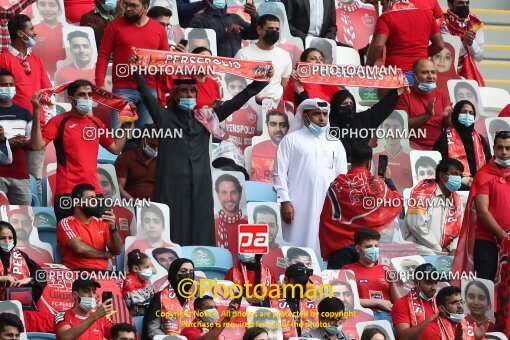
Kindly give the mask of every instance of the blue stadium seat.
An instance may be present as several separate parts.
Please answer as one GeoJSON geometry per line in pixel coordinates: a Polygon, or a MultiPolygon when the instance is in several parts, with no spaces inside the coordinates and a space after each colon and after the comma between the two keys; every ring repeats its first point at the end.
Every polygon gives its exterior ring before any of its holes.
{"type": "Polygon", "coordinates": [[[41,206],[46,207],[48,206],[47,197],[47,179],[46,177],[42,177],[42,199],[41,206]]]}
{"type": "Polygon", "coordinates": [[[31,175],[30,176],[30,190],[32,195],[32,199],[31,206],[36,207],[42,206],[38,196],[37,183],[36,179],[31,175]]]}
{"type": "Polygon", "coordinates": [[[99,147],[98,158],[98,163],[101,164],[114,164],[115,161],[117,157],[118,156],[111,153],[107,150],[101,146],[99,147]]]}
{"type": "Polygon", "coordinates": [[[28,339],[31,340],[41,340],[52,339],[56,339],[56,338],[55,334],[49,333],[31,332],[27,332],[26,334],[28,339]]]}
{"type": "Polygon", "coordinates": [[[35,217],[36,227],[56,228],[56,216],[52,207],[34,207],[33,209],[35,217]]]}
{"type": "Polygon", "coordinates": [[[125,245],[124,247],[123,245],[121,254],[116,256],[116,261],[117,271],[122,271],[124,270],[125,250],[125,245]]]}
{"type": "Polygon", "coordinates": [[[132,318],[135,324],[135,326],[137,330],[139,338],[141,338],[142,331],[143,327],[143,316],[137,316],[132,318]]]}
{"type": "Polygon", "coordinates": [[[37,195],[33,193],[31,195],[32,199],[31,204],[32,207],[39,207],[41,206],[40,201],[37,195]]]}
{"type": "Polygon", "coordinates": [[[50,227],[38,227],[38,231],[40,240],[47,243],[51,244],[53,251],[54,259],[55,263],[59,264],[62,263],[62,257],[57,244],[57,233],[56,228],[50,227]]]}
{"type": "Polygon", "coordinates": [[[225,248],[202,246],[185,246],[181,248],[182,253],[182,257],[190,259],[194,262],[195,270],[204,272],[207,278],[212,278],[223,279],[226,273],[233,265],[232,256],[230,252],[225,248]]]}
{"type": "Polygon", "coordinates": [[[245,181],[245,188],[246,192],[247,202],[275,202],[277,201],[276,197],[276,193],[273,189],[272,185],[267,183],[254,181],[245,181]]]}

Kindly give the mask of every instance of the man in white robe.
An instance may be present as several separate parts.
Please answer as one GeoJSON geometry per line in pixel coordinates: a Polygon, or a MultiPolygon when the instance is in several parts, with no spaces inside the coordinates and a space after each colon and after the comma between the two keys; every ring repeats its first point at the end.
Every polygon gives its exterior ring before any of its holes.
{"type": "Polygon", "coordinates": [[[318,232],[321,213],[327,191],[331,183],[338,175],[347,173],[347,162],[345,150],[338,138],[329,140],[328,135],[330,104],[318,98],[304,100],[298,107],[296,116],[292,121],[289,132],[279,144],[274,167],[274,186],[277,193],[278,202],[281,203],[281,214],[283,221],[283,236],[286,241],[291,242],[294,246],[311,248],[320,251],[318,232]]]}

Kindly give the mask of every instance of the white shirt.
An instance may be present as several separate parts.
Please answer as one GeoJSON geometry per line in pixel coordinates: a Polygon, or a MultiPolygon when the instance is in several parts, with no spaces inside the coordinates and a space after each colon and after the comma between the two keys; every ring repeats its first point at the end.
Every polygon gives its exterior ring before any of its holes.
{"type": "Polygon", "coordinates": [[[6,145],[6,150],[7,154],[5,154],[2,152],[2,148],[0,148],[0,164],[3,165],[8,165],[12,163],[12,154],[9,143],[7,139],[5,139],[5,141],[0,142],[0,145],[6,145]]]}
{"type": "MultiPolygon", "coordinates": [[[[473,57],[475,61],[479,62],[483,60],[484,54],[484,33],[482,29],[481,29],[476,32],[475,38],[472,45],[468,47],[469,52],[473,57]]],[[[459,54],[460,56],[464,56],[467,53],[465,48],[463,44],[461,44],[459,54]]]]}
{"type": "Polygon", "coordinates": [[[269,85],[264,88],[257,96],[268,97],[275,99],[280,99],[283,95],[283,87],[281,84],[282,78],[289,78],[292,71],[292,63],[291,58],[288,52],[276,46],[271,50],[261,50],[256,44],[252,44],[239,50],[235,56],[235,58],[254,61],[269,61],[273,63],[274,69],[274,75],[269,85]]]}
{"type": "Polygon", "coordinates": [[[314,36],[319,37],[322,29],[323,20],[324,16],[324,7],[323,0],[309,0],[310,4],[310,25],[309,29],[308,34],[314,36]]]}

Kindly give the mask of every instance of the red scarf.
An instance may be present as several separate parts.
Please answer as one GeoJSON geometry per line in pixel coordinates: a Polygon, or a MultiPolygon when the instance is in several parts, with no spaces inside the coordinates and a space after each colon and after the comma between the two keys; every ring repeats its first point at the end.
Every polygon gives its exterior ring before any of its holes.
{"type": "MultiPolygon", "coordinates": [[[[452,267],[452,273],[469,273],[474,271],[474,262],[473,255],[475,239],[475,234],[477,226],[476,223],[477,219],[476,210],[474,206],[474,198],[479,194],[482,187],[488,182],[496,178],[503,182],[506,180],[506,177],[510,177],[510,171],[504,172],[494,163],[494,159],[492,159],[478,170],[474,178],[471,188],[461,229],[458,243],[452,267]]],[[[459,280],[452,280],[451,284],[454,285],[460,286],[459,280]]]]}
{"type": "MultiPolygon", "coordinates": [[[[448,204],[449,206],[448,212],[445,217],[445,226],[443,231],[442,246],[444,248],[450,244],[459,235],[461,227],[462,215],[462,207],[458,193],[452,192],[453,205],[448,204]]],[[[432,201],[433,197],[438,185],[434,179],[424,179],[417,186],[412,189],[411,196],[413,202],[416,202],[416,206],[408,209],[408,212],[421,214],[425,214],[428,208],[428,204],[432,201]]]]}
{"type": "MultiPolygon", "coordinates": [[[[467,32],[471,31],[475,32],[483,27],[483,22],[470,12],[467,18],[459,18],[452,10],[448,10],[444,15],[443,24],[450,33],[450,34],[458,36],[463,39],[467,32]]],[[[459,56],[458,75],[466,78],[467,79],[475,79],[481,87],[485,86],[483,78],[475,63],[473,58],[466,49],[467,53],[463,56],[459,56]]]]}
{"type": "MultiPolygon", "coordinates": [[[[233,282],[237,284],[241,284],[250,283],[254,285],[258,283],[253,282],[249,282],[246,266],[245,267],[239,260],[233,268],[233,282]]],[[[264,285],[269,288],[271,284],[271,274],[269,268],[261,264],[260,284],[264,285]]],[[[254,292],[249,292],[252,294],[254,292]]],[[[253,291],[253,288],[250,289],[253,291]]],[[[260,288],[259,293],[260,295],[260,288]]]]}
{"type": "MultiPolygon", "coordinates": [[[[93,90],[92,100],[111,109],[119,111],[118,116],[119,122],[132,122],[138,119],[135,109],[129,101],[119,96],[95,86],[92,84],[92,92],[93,90]]],[[[55,87],[41,90],[42,96],[40,102],[43,106],[44,113],[47,117],[52,111],[50,107],[54,105],[51,100],[51,95],[65,91],[71,82],[68,82],[55,87]]]]}
{"type": "Polygon", "coordinates": [[[161,317],[164,331],[168,336],[173,334],[178,335],[182,330],[182,329],[189,326],[194,318],[194,310],[193,306],[194,298],[188,299],[185,305],[181,306],[172,287],[168,285],[161,293],[160,297],[161,299],[161,317]]]}
{"type": "MultiPolygon", "coordinates": [[[[449,320],[441,315],[437,317],[436,321],[439,327],[441,334],[441,340],[455,340],[455,328],[456,324],[452,324],[449,320]]],[[[461,322],[463,333],[462,340],[475,340],[473,328],[465,319],[461,322]]]]}
{"type": "MultiPolygon", "coordinates": [[[[237,249],[238,244],[230,244],[231,238],[229,238],[229,229],[234,225],[241,221],[243,214],[242,210],[237,211],[234,216],[230,216],[225,213],[221,208],[218,213],[219,219],[219,223],[217,227],[216,238],[217,247],[222,247],[230,249],[237,249]]],[[[235,230],[235,235],[238,235],[238,230],[235,230]]]]}
{"type": "MultiPolygon", "coordinates": [[[[408,304],[409,310],[411,314],[411,327],[414,327],[424,322],[426,318],[425,309],[423,302],[423,300],[419,295],[419,294],[414,287],[406,296],[406,300],[408,304]]],[[[433,309],[434,313],[437,313],[437,306],[433,298],[433,309]]]]}
{"type": "MultiPolygon", "coordinates": [[[[448,158],[458,159],[464,166],[464,176],[471,176],[470,170],[464,146],[462,141],[460,137],[455,128],[450,127],[446,129],[446,133],[448,144],[448,158]]],[[[473,145],[475,157],[476,169],[480,169],[486,163],[485,160],[486,159],[484,150],[480,135],[473,129],[472,135],[473,139],[473,145]]]]}
{"type": "Polygon", "coordinates": [[[497,309],[495,314],[496,318],[497,328],[502,331],[508,336],[510,333],[510,310],[507,308],[508,304],[508,298],[510,295],[510,235],[507,234],[501,245],[498,256],[499,260],[498,270],[496,276],[495,287],[497,306],[503,306],[497,309]]]}
{"type": "MultiPolygon", "coordinates": [[[[10,275],[17,279],[17,280],[21,280],[25,278],[30,277],[30,271],[25,259],[20,251],[16,249],[13,249],[10,254],[9,265],[7,269],[7,274],[5,275],[10,275]]],[[[6,300],[6,287],[1,285],[0,290],[0,300],[6,300]]],[[[4,275],[4,266],[0,260],[0,275],[4,275]]]]}
{"type": "Polygon", "coordinates": [[[388,8],[386,12],[389,12],[403,10],[410,10],[417,9],[415,5],[407,0],[393,0],[388,8]]]}
{"type": "Polygon", "coordinates": [[[285,298],[270,300],[271,308],[274,308],[280,311],[282,325],[288,326],[283,329],[284,340],[293,337],[298,337],[295,325],[301,325],[301,334],[307,333],[310,329],[315,328],[318,321],[317,305],[315,301],[305,298],[300,298],[299,316],[293,316],[292,312],[285,298]]]}

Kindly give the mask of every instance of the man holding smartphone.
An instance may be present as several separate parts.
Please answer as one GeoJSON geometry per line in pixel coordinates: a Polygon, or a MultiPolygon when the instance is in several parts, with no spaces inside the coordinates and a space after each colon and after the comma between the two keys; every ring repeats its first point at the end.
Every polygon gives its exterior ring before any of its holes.
{"type": "Polygon", "coordinates": [[[110,331],[112,323],[104,317],[112,311],[112,298],[108,299],[97,306],[97,288],[101,288],[100,284],[94,280],[87,280],[80,278],[73,282],[72,287],[72,293],[74,304],[72,308],[64,312],[56,314],[55,319],[55,333],[58,340],[101,340],[110,338],[110,331]]]}

